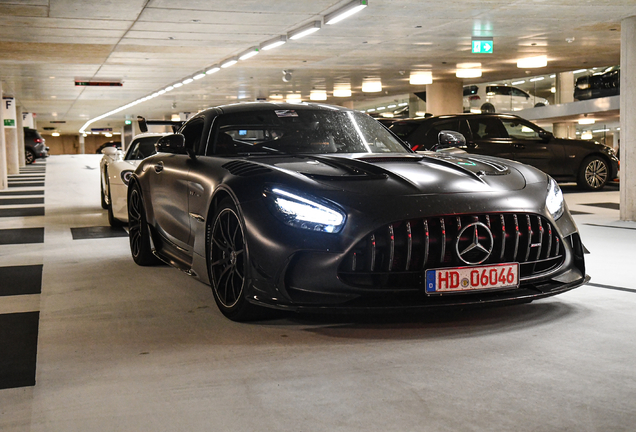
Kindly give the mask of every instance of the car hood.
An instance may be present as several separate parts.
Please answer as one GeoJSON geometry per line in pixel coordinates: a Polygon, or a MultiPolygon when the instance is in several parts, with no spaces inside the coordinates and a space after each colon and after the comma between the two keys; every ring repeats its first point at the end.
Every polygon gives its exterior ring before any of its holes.
{"type": "Polygon", "coordinates": [[[393,195],[442,194],[522,190],[526,184],[526,179],[514,162],[496,158],[468,155],[453,155],[430,152],[426,154],[358,154],[336,155],[305,155],[261,157],[252,161],[286,173],[295,177],[303,177],[314,182],[314,186],[330,189],[336,189],[353,193],[370,194],[381,196],[393,195]]]}

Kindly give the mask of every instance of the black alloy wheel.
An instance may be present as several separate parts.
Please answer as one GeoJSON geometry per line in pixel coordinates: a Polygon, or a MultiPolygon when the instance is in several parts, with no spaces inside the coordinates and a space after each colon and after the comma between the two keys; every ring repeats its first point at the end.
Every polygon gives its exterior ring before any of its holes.
{"type": "Polygon", "coordinates": [[[607,183],[609,179],[609,168],[607,163],[603,158],[596,156],[590,156],[583,161],[579,174],[578,185],[583,189],[590,191],[594,191],[602,189],[607,183]]]}
{"type": "Polygon", "coordinates": [[[249,283],[249,278],[247,274],[247,248],[242,224],[235,205],[231,200],[226,199],[221,202],[214,215],[208,243],[208,269],[215,300],[221,312],[228,318],[235,321],[244,321],[257,318],[260,308],[249,303],[245,298],[245,288],[249,283]]]}
{"type": "Polygon", "coordinates": [[[150,236],[144,210],[143,199],[139,185],[136,183],[131,184],[131,190],[129,196],[128,208],[129,228],[129,240],[132,257],[135,263],[141,266],[148,266],[158,264],[159,260],[154,255],[151,248],[150,236]]]}
{"type": "Polygon", "coordinates": [[[28,164],[32,164],[35,161],[36,157],[35,152],[32,150],[28,148],[26,149],[25,150],[25,162],[28,166],[28,164]]]}

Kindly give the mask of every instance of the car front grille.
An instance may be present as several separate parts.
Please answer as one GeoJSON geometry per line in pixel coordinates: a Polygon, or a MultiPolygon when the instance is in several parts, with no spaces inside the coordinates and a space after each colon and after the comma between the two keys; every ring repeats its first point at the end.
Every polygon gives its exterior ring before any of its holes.
{"type": "Polygon", "coordinates": [[[526,213],[496,213],[473,215],[452,215],[400,221],[380,227],[358,242],[341,263],[338,274],[341,280],[350,285],[371,288],[411,288],[424,285],[425,269],[519,262],[521,280],[544,273],[561,265],[565,260],[563,241],[552,224],[543,216],[526,213]],[[480,247],[471,247],[476,243],[480,247]],[[483,252],[490,249],[490,253],[483,252]]]}

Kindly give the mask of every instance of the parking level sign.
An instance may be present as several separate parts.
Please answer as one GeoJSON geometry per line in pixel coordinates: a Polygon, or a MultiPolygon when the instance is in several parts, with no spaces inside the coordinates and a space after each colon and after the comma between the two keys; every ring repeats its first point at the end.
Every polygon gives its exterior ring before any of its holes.
{"type": "Polygon", "coordinates": [[[472,38],[472,53],[487,54],[492,54],[494,46],[492,38],[472,38]]]}

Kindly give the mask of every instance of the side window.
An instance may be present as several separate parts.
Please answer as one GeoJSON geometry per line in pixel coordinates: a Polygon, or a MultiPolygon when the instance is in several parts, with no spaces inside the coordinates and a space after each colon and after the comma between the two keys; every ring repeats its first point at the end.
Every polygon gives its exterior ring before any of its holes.
{"type": "Polygon", "coordinates": [[[424,148],[429,149],[438,143],[438,136],[441,131],[446,130],[460,132],[459,120],[452,120],[448,121],[434,123],[427,133],[424,142],[424,148]]]}
{"type": "Polygon", "coordinates": [[[159,137],[144,137],[135,140],[132,142],[126,155],[124,160],[140,160],[152,155],[156,153],[155,144],[158,141],[159,137]]]}
{"type": "Polygon", "coordinates": [[[505,96],[510,96],[511,92],[511,88],[506,86],[488,86],[486,90],[487,90],[487,95],[490,96],[494,96],[498,95],[505,96]]]}
{"type": "Polygon", "coordinates": [[[200,148],[202,135],[204,127],[204,118],[195,118],[184,125],[181,130],[180,133],[184,135],[185,139],[185,144],[186,148],[190,148],[195,150],[198,154],[200,148]]]}
{"type": "Polygon", "coordinates": [[[486,118],[469,119],[469,124],[473,135],[473,139],[477,140],[479,139],[483,140],[487,139],[508,138],[508,134],[498,118],[492,117],[484,117],[486,118]]]}
{"type": "Polygon", "coordinates": [[[539,129],[533,125],[527,124],[516,120],[508,119],[502,119],[502,122],[509,136],[514,139],[535,140],[541,140],[539,133],[540,129],[539,129]]]}
{"type": "Polygon", "coordinates": [[[512,92],[512,95],[516,97],[523,97],[527,99],[530,97],[527,93],[517,88],[511,88],[512,92]]]}

